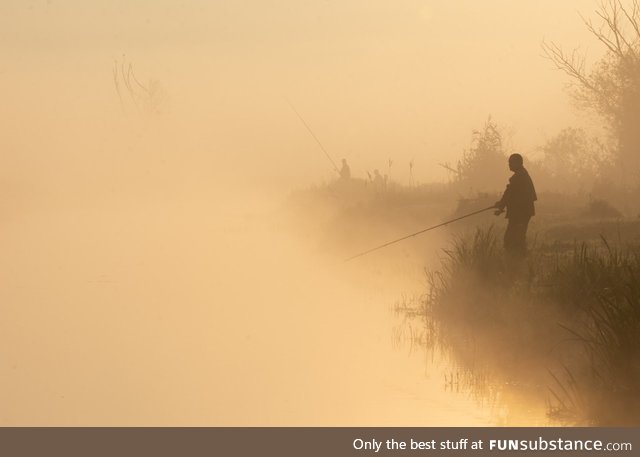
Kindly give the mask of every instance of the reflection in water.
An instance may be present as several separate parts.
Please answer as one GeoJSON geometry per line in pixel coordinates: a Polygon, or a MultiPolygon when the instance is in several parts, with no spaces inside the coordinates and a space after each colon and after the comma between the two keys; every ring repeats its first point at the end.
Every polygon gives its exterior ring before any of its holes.
{"type": "Polygon", "coordinates": [[[425,300],[424,295],[410,300],[404,299],[396,304],[395,311],[402,319],[394,330],[398,347],[406,347],[410,351],[419,351],[425,354],[425,365],[438,372],[442,377],[442,389],[446,392],[451,392],[469,399],[475,407],[488,413],[487,424],[503,426],[549,426],[554,424],[548,416],[549,408],[545,397],[546,386],[539,384],[525,384],[509,377],[491,370],[487,360],[492,358],[493,354],[478,353],[478,348],[473,342],[474,336],[469,333],[466,346],[470,353],[455,347],[448,346],[445,338],[438,334],[438,324],[436,320],[425,315],[426,310],[420,306],[425,300]]]}
{"type": "Polygon", "coordinates": [[[252,196],[250,204],[244,201],[218,203],[182,200],[157,206],[137,202],[69,209],[59,208],[25,210],[3,224],[0,247],[5,254],[0,262],[1,290],[0,346],[2,350],[0,425],[476,425],[519,422],[498,408],[501,399],[488,398],[488,406],[469,395],[451,365],[423,348],[413,351],[393,348],[393,314],[389,305],[402,293],[420,290],[419,267],[407,274],[409,259],[396,264],[374,257],[356,266],[337,262],[295,240],[277,218],[254,209],[266,207],[252,196]]]}

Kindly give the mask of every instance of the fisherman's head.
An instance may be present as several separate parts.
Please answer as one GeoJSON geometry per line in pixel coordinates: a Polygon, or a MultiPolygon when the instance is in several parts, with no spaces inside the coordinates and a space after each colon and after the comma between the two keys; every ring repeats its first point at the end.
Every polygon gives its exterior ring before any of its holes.
{"type": "Polygon", "coordinates": [[[377,169],[375,169],[374,172],[375,175],[379,175],[379,170],[377,169]]]}
{"type": "Polygon", "coordinates": [[[515,171],[519,170],[523,168],[523,157],[519,154],[515,153],[515,154],[510,155],[509,160],[508,158],[509,168],[511,171],[515,171]]]}
{"type": "Polygon", "coordinates": [[[342,158],[342,164],[345,165],[347,164],[347,162],[345,158],[342,158]]]}

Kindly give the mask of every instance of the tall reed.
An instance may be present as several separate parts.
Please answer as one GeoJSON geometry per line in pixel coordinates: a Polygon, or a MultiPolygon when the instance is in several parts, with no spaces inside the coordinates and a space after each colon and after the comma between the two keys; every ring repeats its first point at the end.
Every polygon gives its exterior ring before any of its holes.
{"type": "Polygon", "coordinates": [[[595,244],[575,244],[572,249],[554,250],[542,245],[532,248],[526,260],[518,261],[505,255],[495,230],[488,228],[455,239],[446,251],[439,270],[427,272],[429,290],[420,307],[433,335],[430,339],[449,351],[463,366],[487,364],[507,378],[516,379],[524,372],[526,379],[544,379],[553,395],[553,411],[582,416],[588,422],[601,424],[628,423],[640,424],[640,251],[634,246],[613,246],[603,239],[595,244]]]}

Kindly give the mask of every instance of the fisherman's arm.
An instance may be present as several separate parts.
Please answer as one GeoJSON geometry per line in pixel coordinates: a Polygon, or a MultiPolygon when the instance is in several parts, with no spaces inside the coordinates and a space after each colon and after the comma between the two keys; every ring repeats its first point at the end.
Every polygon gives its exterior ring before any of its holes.
{"type": "Polygon", "coordinates": [[[501,199],[494,204],[494,207],[498,210],[495,215],[499,214],[504,211],[512,191],[511,186],[511,184],[507,184],[506,188],[501,199]]]}

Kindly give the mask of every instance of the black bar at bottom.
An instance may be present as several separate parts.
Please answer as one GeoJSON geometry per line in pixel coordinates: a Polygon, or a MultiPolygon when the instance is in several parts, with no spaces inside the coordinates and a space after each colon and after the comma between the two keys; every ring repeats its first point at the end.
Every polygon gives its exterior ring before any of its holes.
{"type": "Polygon", "coordinates": [[[529,455],[546,456],[558,455],[573,456],[621,455],[626,456],[640,455],[640,428],[372,428],[257,428],[0,428],[0,455],[13,457],[28,456],[64,457],[141,456],[163,457],[168,456],[200,457],[269,456],[289,457],[308,456],[399,456],[439,455],[450,456],[525,456],[529,455]]]}

